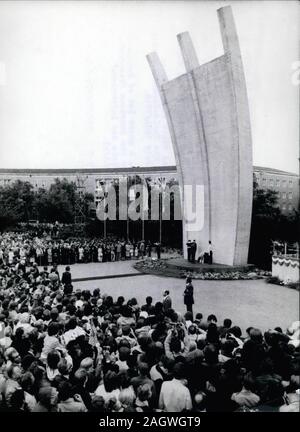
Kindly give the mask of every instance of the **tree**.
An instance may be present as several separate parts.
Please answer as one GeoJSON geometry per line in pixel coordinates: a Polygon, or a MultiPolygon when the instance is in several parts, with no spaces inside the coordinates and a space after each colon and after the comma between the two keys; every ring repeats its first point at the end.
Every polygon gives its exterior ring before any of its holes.
{"type": "Polygon", "coordinates": [[[268,189],[266,190],[258,188],[257,182],[254,182],[252,219],[248,262],[270,270],[271,266],[272,240],[295,241],[299,238],[299,212],[295,211],[293,215],[287,216],[281,213],[278,203],[278,192],[268,189]]]}
{"type": "Polygon", "coordinates": [[[48,190],[42,189],[38,190],[35,196],[35,208],[40,222],[53,222],[58,221],[64,223],[72,223],[74,220],[74,211],[76,192],[76,186],[74,182],[69,182],[65,179],[61,180],[57,178],[48,190]]]}
{"type": "MultiPolygon", "coordinates": [[[[17,214],[11,210],[4,207],[0,201],[0,232],[10,227],[14,227],[17,222],[17,214]]],[[[1,191],[0,194],[1,196],[1,191]]]]}
{"type": "MultiPolygon", "coordinates": [[[[75,182],[69,182],[64,178],[63,180],[56,178],[54,182],[50,187],[49,190],[41,189],[38,190],[35,197],[35,206],[38,217],[39,220],[45,222],[54,222],[56,221],[64,223],[73,223],[75,214],[75,204],[79,197],[75,182]]],[[[86,217],[88,214],[90,205],[94,200],[93,194],[89,193],[85,193],[83,197],[83,206],[86,217]]]]}
{"type": "MultiPolygon", "coordinates": [[[[4,187],[0,187],[0,229],[2,230],[10,226],[12,227],[19,222],[27,222],[31,219],[36,219],[42,222],[51,222],[74,223],[75,203],[79,196],[74,182],[69,182],[65,179],[59,179],[57,178],[48,190],[40,188],[36,191],[33,190],[33,186],[28,182],[18,180],[10,185],[4,187]]],[[[83,206],[86,216],[88,216],[90,206],[94,199],[93,194],[86,192],[83,196],[83,206]]]]}
{"type": "Polygon", "coordinates": [[[1,213],[0,211],[2,228],[3,230],[7,225],[11,225],[17,222],[21,222],[22,221],[27,222],[33,217],[34,211],[34,201],[35,197],[33,187],[29,182],[25,182],[18,180],[5,187],[0,187],[0,203],[1,213]]]}

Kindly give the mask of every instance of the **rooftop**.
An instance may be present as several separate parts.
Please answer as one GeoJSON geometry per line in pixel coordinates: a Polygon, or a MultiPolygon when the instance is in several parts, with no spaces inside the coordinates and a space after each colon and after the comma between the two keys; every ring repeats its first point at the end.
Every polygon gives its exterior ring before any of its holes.
{"type": "MultiPolygon", "coordinates": [[[[146,166],[142,167],[138,166],[118,168],[86,168],[58,169],[40,169],[36,168],[32,169],[26,169],[0,168],[0,174],[17,174],[21,175],[32,174],[47,174],[51,175],[60,174],[95,174],[124,173],[129,173],[133,172],[135,173],[168,172],[172,173],[177,171],[176,166],[169,165],[167,166],[146,166]]],[[[271,174],[286,175],[298,177],[299,175],[295,173],[285,171],[273,168],[257,166],[253,166],[254,171],[259,171],[269,173],[271,174]]]]}

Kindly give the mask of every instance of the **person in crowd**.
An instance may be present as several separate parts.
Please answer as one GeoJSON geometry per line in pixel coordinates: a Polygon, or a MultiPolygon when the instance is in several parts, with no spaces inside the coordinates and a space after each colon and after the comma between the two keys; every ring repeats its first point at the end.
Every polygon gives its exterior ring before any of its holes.
{"type": "Polygon", "coordinates": [[[163,411],[170,412],[179,412],[188,411],[192,409],[192,404],[191,395],[189,390],[185,384],[184,377],[185,379],[184,363],[179,362],[174,365],[173,372],[173,378],[171,381],[167,381],[163,382],[161,389],[159,400],[159,406],[163,411]]]}
{"type": "Polygon", "coordinates": [[[139,386],[137,390],[137,397],[135,401],[135,406],[136,412],[150,412],[152,411],[149,405],[149,402],[152,396],[151,386],[149,384],[145,383],[145,384],[139,386]]]}
{"type": "Polygon", "coordinates": [[[74,389],[69,382],[64,382],[59,386],[58,393],[58,399],[57,412],[86,412],[87,410],[83,403],[81,398],[78,394],[74,394],[74,389]]]}
{"type": "Polygon", "coordinates": [[[35,379],[32,373],[28,371],[29,372],[24,372],[22,376],[21,375],[20,383],[21,387],[24,392],[24,401],[27,407],[28,411],[32,412],[37,402],[35,396],[33,395],[34,391],[34,385],[35,379]]]}
{"type": "Polygon", "coordinates": [[[172,308],[172,301],[169,290],[165,290],[163,296],[163,311],[165,312],[170,309],[172,308]]]}
{"type": "Polygon", "coordinates": [[[38,392],[37,398],[37,402],[33,410],[33,412],[57,412],[58,393],[57,389],[49,385],[40,388],[38,392]]]}
{"type": "Polygon", "coordinates": [[[7,408],[12,408],[11,399],[12,396],[16,390],[21,390],[21,387],[19,382],[21,378],[22,374],[22,371],[19,365],[13,364],[8,367],[6,371],[7,379],[4,386],[3,395],[3,399],[7,408]]]}
{"type": "Polygon", "coordinates": [[[232,320],[228,318],[225,318],[223,322],[223,326],[218,327],[218,330],[221,338],[224,337],[226,337],[226,334],[229,333],[232,326],[232,320]]]}
{"type": "Polygon", "coordinates": [[[186,286],[184,292],[184,303],[186,306],[187,311],[193,313],[193,309],[194,299],[193,293],[194,291],[192,283],[192,279],[191,277],[187,277],[186,282],[186,286]]]}
{"type": "Polygon", "coordinates": [[[201,391],[200,391],[196,393],[194,397],[194,411],[197,412],[206,412],[206,401],[207,397],[205,393],[201,391]]]}
{"type": "Polygon", "coordinates": [[[257,406],[260,400],[259,396],[253,392],[255,385],[253,377],[249,374],[244,377],[243,382],[243,387],[241,391],[237,393],[233,393],[231,397],[232,400],[236,402],[239,406],[244,406],[248,408],[252,408],[257,406]]]}
{"type": "Polygon", "coordinates": [[[149,315],[153,315],[155,311],[155,308],[152,303],[153,302],[153,298],[151,296],[147,296],[146,299],[146,304],[142,306],[142,310],[146,311],[148,314],[149,315]]]}

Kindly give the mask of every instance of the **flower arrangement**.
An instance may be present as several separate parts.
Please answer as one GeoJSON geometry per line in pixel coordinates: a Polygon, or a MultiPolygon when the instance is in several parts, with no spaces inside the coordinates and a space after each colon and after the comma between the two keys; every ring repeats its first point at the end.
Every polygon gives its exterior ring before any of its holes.
{"type": "MultiPolygon", "coordinates": [[[[235,271],[209,272],[186,271],[184,270],[172,270],[173,276],[176,277],[185,278],[189,276],[196,280],[250,280],[261,279],[266,278],[271,276],[271,272],[255,268],[255,269],[249,272],[235,271]]],[[[137,270],[148,272],[161,273],[161,275],[168,275],[171,271],[167,266],[165,260],[159,260],[156,258],[144,258],[146,259],[137,262],[134,266],[137,270]]]]}

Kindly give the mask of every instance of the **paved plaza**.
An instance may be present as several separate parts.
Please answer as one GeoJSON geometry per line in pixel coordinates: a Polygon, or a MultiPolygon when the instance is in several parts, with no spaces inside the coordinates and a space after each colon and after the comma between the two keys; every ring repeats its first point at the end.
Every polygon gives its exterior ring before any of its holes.
{"type": "MultiPolygon", "coordinates": [[[[194,311],[203,313],[206,318],[209,313],[215,313],[220,323],[225,318],[231,318],[235,324],[240,325],[243,331],[250,326],[255,326],[264,330],[280,325],[284,330],[292,321],[299,320],[299,292],[288,288],[267,283],[263,280],[237,280],[233,281],[193,280],[195,302],[194,311]]],[[[169,289],[173,302],[173,307],[179,312],[186,312],[183,303],[184,280],[180,279],[139,274],[132,266],[134,262],[125,261],[117,263],[79,264],[71,267],[73,278],[81,278],[110,275],[121,277],[75,282],[73,288],[90,289],[100,288],[102,293],[107,293],[115,298],[121,294],[127,299],[135,296],[139,303],[144,304],[146,295],[151,295],[154,302],[161,301],[164,289],[169,289]],[[125,274],[130,277],[123,277],[125,274]]]]}
{"type": "MultiPolygon", "coordinates": [[[[108,277],[118,275],[122,276],[126,274],[141,274],[133,268],[133,264],[137,261],[136,260],[128,261],[111,262],[99,263],[93,263],[79,264],[71,265],[72,280],[90,278],[97,278],[108,277]]],[[[61,275],[66,267],[65,265],[59,265],[58,269],[61,275]]]]}

